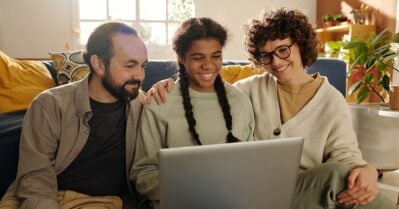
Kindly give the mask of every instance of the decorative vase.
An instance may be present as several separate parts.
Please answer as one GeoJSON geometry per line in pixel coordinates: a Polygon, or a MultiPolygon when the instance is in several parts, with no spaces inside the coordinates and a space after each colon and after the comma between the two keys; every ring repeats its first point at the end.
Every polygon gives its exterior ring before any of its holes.
{"type": "Polygon", "coordinates": [[[384,107],[377,104],[351,104],[349,107],[355,132],[357,136],[360,149],[365,160],[379,169],[387,170],[394,169],[399,169],[399,139],[398,141],[399,130],[398,126],[399,122],[399,117],[388,117],[380,114],[380,110],[385,110],[390,108],[384,107]]]}

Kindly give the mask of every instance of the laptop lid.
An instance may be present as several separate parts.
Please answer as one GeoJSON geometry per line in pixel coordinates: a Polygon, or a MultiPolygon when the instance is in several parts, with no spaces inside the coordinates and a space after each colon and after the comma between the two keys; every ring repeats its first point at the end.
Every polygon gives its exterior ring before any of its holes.
{"type": "Polygon", "coordinates": [[[263,209],[267,208],[278,209],[290,209],[298,174],[303,142],[303,138],[285,138],[287,139],[265,140],[234,143],[161,149],[159,153],[160,167],[160,209],[219,209],[223,208],[234,209],[263,209]]]}

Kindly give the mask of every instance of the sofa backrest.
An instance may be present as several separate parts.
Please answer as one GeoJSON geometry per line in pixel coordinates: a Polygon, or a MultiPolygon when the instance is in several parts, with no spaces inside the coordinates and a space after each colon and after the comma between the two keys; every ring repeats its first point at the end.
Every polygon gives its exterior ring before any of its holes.
{"type": "Polygon", "coordinates": [[[319,57],[314,64],[307,69],[308,74],[309,73],[314,73],[319,72],[321,76],[326,76],[331,85],[333,85],[336,89],[340,91],[345,98],[346,92],[346,64],[347,63],[342,60],[337,59],[333,58],[325,58],[319,57]]]}

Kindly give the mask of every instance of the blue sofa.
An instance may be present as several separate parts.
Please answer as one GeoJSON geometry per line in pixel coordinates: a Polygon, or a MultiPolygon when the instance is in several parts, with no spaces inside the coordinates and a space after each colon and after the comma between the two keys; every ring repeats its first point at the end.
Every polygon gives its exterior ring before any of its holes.
{"type": "MultiPolygon", "coordinates": [[[[7,188],[15,177],[18,163],[18,151],[19,139],[25,110],[21,110],[21,111],[9,113],[0,113],[0,167],[1,165],[0,174],[0,197],[2,197],[7,188]]],[[[318,72],[328,78],[331,84],[335,86],[343,95],[345,95],[346,73],[346,63],[340,60],[325,58],[319,58],[314,65],[306,70],[310,73],[318,72]]],[[[150,61],[147,66],[145,79],[142,84],[142,90],[147,91],[156,82],[162,79],[172,77],[176,77],[178,73],[176,62],[172,61],[150,61]]],[[[49,70],[53,78],[55,78],[55,70],[51,62],[44,62],[46,66],[49,70]]],[[[226,61],[223,65],[233,65],[235,64],[244,65],[249,63],[245,61],[226,61]]]]}

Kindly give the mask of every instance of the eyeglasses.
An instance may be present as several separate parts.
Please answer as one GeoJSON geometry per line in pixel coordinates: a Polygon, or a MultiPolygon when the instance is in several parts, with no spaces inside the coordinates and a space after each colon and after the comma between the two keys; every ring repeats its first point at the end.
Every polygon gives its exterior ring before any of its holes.
{"type": "Polygon", "coordinates": [[[270,52],[261,52],[260,57],[261,64],[266,65],[270,64],[272,62],[273,58],[273,54],[277,56],[278,58],[283,59],[284,59],[288,58],[291,54],[291,48],[295,42],[294,42],[289,45],[282,45],[276,48],[274,51],[270,52]]]}

